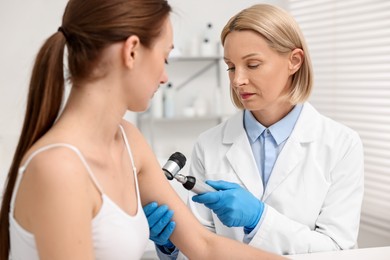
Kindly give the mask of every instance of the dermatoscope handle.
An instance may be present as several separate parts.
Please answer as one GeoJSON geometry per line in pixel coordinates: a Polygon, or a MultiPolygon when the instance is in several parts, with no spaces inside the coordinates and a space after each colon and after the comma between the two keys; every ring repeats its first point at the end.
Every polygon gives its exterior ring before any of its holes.
{"type": "Polygon", "coordinates": [[[191,176],[186,176],[187,180],[183,185],[187,190],[190,190],[197,194],[202,194],[208,192],[215,192],[216,190],[210,186],[205,183],[201,181],[197,181],[195,177],[191,176]]]}

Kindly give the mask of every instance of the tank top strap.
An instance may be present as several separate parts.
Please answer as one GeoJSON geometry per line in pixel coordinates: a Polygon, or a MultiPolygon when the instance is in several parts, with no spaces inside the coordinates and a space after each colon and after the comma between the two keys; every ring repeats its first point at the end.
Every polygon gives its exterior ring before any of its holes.
{"type": "Polygon", "coordinates": [[[136,176],[136,174],[137,172],[132,153],[130,147],[127,137],[123,128],[120,124],[119,126],[121,130],[122,134],[126,147],[127,150],[131,161],[133,171],[136,176]]]}
{"type": "Polygon", "coordinates": [[[126,135],[124,129],[122,125],[119,125],[119,126],[121,130],[122,134],[126,147],[127,151],[129,155],[132,166],[134,176],[136,184],[137,194],[139,194],[138,185],[137,174],[137,170],[134,161],[130,146],[126,135]]]}
{"type": "Polygon", "coordinates": [[[69,144],[63,143],[54,143],[56,144],[52,144],[44,146],[34,151],[27,159],[23,166],[20,167],[18,172],[18,176],[16,181],[14,190],[10,205],[12,213],[13,214],[14,205],[16,197],[16,194],[20,184],[23,175],[26,169],[33,158],[40,153],[47,150],[54,148],[60,147],[64,147],[68,148],[76,153],[82,162],[91,178],[97,188],[101,194],[103,194],[103,190],[99,184],[93,173],[86,160],[80,151],[74,146],[69,144]]]}

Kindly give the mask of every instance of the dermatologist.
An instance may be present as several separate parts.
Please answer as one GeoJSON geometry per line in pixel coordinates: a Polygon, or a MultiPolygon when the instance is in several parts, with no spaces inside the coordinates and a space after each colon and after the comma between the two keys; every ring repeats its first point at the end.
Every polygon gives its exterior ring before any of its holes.
{"type": "MultiPolygon", "coordinates": [[[[188,205],[200,222],[215,233],[247,243],[255,247],[281,254],[292,254],[349,249],[356,247],[360,218],[360,213],[363,194],[363,147],[358,134],[351,129],[321,114],[307,101],[312,89],[313,73],[308,49],[298,25],[291,15],[276,6],[260,4],[243,10],[229,20],[221,34],[221,41],[224,46],[224,59],[227,65],[232,99],[240,111],[225,122],[201,134],[194,146],[189,173],[199,180],[204,180],[218,191],[198,195],[190,194],[188,205]]],[[[157,248],[160,258],[169,257],[176,258],[178,253],[165,235],[157,248]]]]}

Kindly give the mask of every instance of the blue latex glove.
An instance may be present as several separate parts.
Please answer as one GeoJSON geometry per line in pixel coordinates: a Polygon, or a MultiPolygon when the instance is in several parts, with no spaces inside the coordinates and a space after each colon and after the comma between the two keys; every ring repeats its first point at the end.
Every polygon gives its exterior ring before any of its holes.
{"type": "Polygon", "coordinates": [[[223,224],[229,227],[244,227],[247,234],[254,229],[258,223],[264,210],[264,203],[253,196],[250,192],[243,188],[238,184],[224,181],[212,181],[208,180],[206,183],[217,190],[217,192],[209,192],[193,196],[192,199],[195,202],[201,203],[213,211],[218,217],[223,224]]]}
{"type": "Polygon", "coordinates": [[[173,248],[175,246],[170,242],[169,238],[173,232],[175,226],[175,222],[171,221],[173,215],[173,211],[169,210],[168,206],[164,205],[158,206],[157,202],[152,202],[144,207],[143,209],[147,218],[149,226],[150,234],[150,238],[155,244],[169,248],[173,248]]]}

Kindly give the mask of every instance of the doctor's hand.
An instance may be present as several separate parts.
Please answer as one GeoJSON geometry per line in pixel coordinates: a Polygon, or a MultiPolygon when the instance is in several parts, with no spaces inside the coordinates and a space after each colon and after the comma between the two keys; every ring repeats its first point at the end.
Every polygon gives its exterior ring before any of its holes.
{"type": "Polygon", "coordinates": [[[157,202],[152,202],[144,207],[143,209],[147,218],[149,226],[150,234],[150,238],[156,245],[163,246],[169,248],[174,248],[175,246],[170,242],[169,238],[173,232],[175,226],[175,222],[171,221],[173,215],[173,211],[169,210],[168,206],[164,205],[158,206],[157,202]]]}
{"type": "Polygon", "coordinates": [[[212,181],[208,180],[206,183],[217,190],[216,192],[209,192],[193,196],[192,199],[195,202],[201,203],[213,211],[218,217],[223,224],[229,227],[244,227],[246,233],[250,233],[257,225],[260,219],[264,209],[264,204],[260,200],[253,196],[250,192],[243,188],[238,184],[224,181],[212,181]]]}

